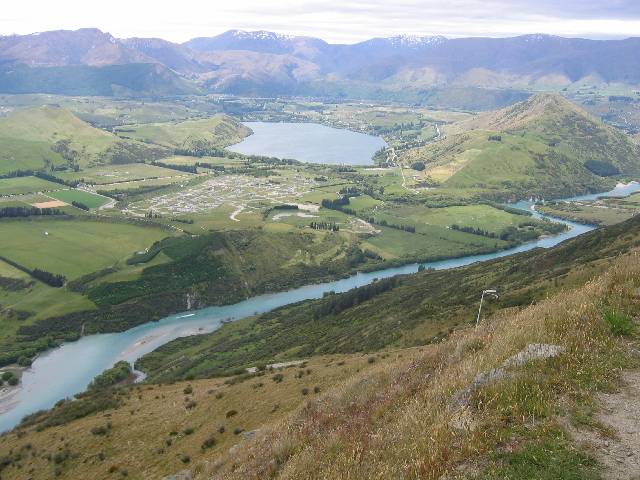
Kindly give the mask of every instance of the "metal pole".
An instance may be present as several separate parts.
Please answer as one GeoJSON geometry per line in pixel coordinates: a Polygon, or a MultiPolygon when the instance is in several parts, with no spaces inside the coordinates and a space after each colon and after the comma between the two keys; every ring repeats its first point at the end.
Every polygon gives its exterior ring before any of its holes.
{"type": "Polygon", "coordinates": [[[478,326],[481,313],[481,311],[483,304],[483,300],[485,292],[483,291],[481,296],[481,300],[479,308],[475,326],[477,329],[477,325],[478,326]]]}

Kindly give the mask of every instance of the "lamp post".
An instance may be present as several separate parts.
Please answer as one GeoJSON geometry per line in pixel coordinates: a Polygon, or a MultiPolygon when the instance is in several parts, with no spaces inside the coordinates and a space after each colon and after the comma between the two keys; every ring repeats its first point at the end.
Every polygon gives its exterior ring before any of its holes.
{"type": "Polygon", "coordinates": [[[495,299],[499,298],[496,290],[492,289],[487,289],[489,290],[483,290],[482,293],[481,297],[480,304],[477,316],[475,328],[477,328],[478,327],[482,308],[485,295],[495,299]]]}

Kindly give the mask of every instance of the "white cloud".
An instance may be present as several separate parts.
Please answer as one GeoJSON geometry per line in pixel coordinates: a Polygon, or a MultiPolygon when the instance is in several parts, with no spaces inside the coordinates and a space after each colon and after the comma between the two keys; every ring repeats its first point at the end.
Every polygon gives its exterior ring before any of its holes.
{"type": "Polygon", "coordinates": [[[450,36],[502,36],[529,33],[545,33],[574,36],[601,37],[631,36],[640,32],[640,2],[633,0],[497,0],[402,0],[393,1],[373,0],[230,0],[165,2],[145,0],[112,0],[100,4],[79,0],[23,0],[5,5],[0,23],[0,32],[22,34],[55,29],[74,29],[84,27],[96,27],[120,37],[141,36],[155,36],[174,41],[183,41],[198,36],[211,36],[233,28],[252,30],[263,29],[323,38],[328,41],[350,43],[377,36],[389,36],[397,34],[438,34],[450,36]]]}

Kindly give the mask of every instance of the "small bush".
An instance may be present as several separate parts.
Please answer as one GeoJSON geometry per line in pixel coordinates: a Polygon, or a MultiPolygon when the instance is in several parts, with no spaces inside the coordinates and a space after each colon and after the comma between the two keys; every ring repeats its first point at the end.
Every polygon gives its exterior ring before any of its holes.
{"type": "Polygon", "coordinates": [[[29,357],[23,356],[22,356],[18,359],[17,363],[21,366],[24,367],[28,367],[32,365],[32,361],[29,357]]]}
{"type": "Polygon", "coordinates": [[[226,412],[226,418],[230,418],[236,415],[237,415],[238,412],[237,411],[232,409],[226,412]]]}
{"type": "Polygon", "coordinates": [[[215,397],[216,399],[220,399],[223,398],[224,394],[223,392],[220,392],[216,393],[215,397]]]}
{"type": "Polygon", "coordinates": [[[192,387],[190,385],[186,387],[185,387],[183,391],[184,394],[187,395],[191,394],[193,391],[192,387]]]}
{"type": "Polygon", "coordinates": [[[69,452],[65,450],[66,451],[58,452],[53,456],[53,462],[57,465],[63,464],[69,457],[69,452]]]}
{"type": "Polygon", "coordinates": [[[617,311],[612,309],[604,312],[603,317],[606,323],[608,324],[611,331],[614,335],[625,336],[629,336],[634,333],[635,327],[629,315],[623,312],[617,311]]]}
{"type": "Polygon", "coordinates": [[[191,462],[191,457],[187,455],[182,455],[181,457],[181,461],[183,464],[187,464],[191,462]]]}
{"type": "Polygon", "coordinates": [[[192,427],[188,427],[184,429],[184,434],[186,435],[190,435],[194,433],[195,429],[192,427]]]}
{"type": "Polygon", "coordinates": [[[283,381],[284,377],[284,375],[280,373],[278,373],[272,376],[272,380],[277,383],[279,383],[283,381]]]}
{"type": "Polygon", "coordinates": [[[192,401],[188,401],[185,406],[188,409],[192,409],[196,407],[197,406],[197,402],[194,400],[190,400],[192,401]]]}
{"type": "Polygon", "coordinates": [[[244,431],[242,428],[238,427],[235,428],[233,433],[236,435],[238,435],[244,431]]]}
{"type": "Polygon", "coordinates": [[[314,393],[320,393],[321,390],[319,386],[315,386],[314,389],[314,393]]]}
{"type": "Polygon", "coordinates": [[[375,362],[376,362],[376,357],[372,356],[370,357],[369,357],[367,361],[368,361],[369,364],[371,364],[375,362]]]}
{"type": "Polygon", "coordinates": [[[215,446],[217,442],[215,438],[212,436],[205,439],[205,440],[201,446],[202,451],[204,451],[211,448],[215,446]]]}
{"type": "Polygon", "coordinates": [[[222,425],[218,428],[218,432],[221,434],[223,434],[225,431],[225,427],[226,426],[222,425]]]}
{"type": "Polygon", "coordinates": [[[97,426],[91,428],[91,433],[94,435],[99,436],[103,436],[108,434],[110,429],[110,424],[105,425],[97,426]]]}
{"type": "Polygon", "coordinates": [[[309,391],[309,389],[305,387],[305,388],[302,389],[302,395],[308,395],[309,391]]]}

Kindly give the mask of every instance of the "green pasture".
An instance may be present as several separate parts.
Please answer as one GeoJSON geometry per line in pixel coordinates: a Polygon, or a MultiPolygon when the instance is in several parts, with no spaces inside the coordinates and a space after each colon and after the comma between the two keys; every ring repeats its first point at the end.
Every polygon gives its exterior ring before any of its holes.
{"type": "Polygon", "coordinates": [[[74,201],[82,203],[90,208],[97,208],[107,203],[109,199],[105,197],[81,190],[73,189],[57,190],[49,194],[50,197],[63,201],[70,204],[74,201]]]}
{"type": "Polygon", "coordinates": [[[3,233],[0,237],[0,250],[3,256],[30,269],[38,268],[57,274],[63,274],[70,280],[123,261],[137,251],[143,250],[156,241],[170,235],[167,231],[153,227],[146,227],[124,223],[88,221],[84,220],[47,219],[5,220],[1,225],[3,233]]]}

